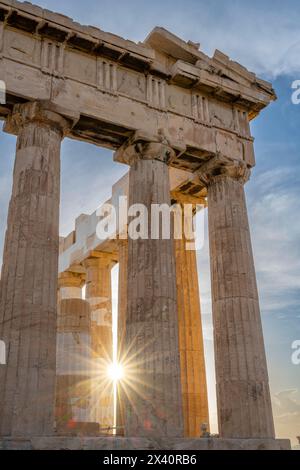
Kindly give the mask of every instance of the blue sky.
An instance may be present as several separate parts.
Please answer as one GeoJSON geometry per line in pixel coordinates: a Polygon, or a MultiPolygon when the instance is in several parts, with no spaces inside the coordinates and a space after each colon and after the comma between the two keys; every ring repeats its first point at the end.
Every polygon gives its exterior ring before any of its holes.
{"type": "MultiPolygon", "coordinates": [[[[63,13],[84,24],[90,24],[136,41],[142,41],[155,25],[163,26],[184,39],[201,43],[201,49],[210,55],[218,48],[264,78],[272,81],[279,98],[252,123],[257,164],[247,188],[248,203],[258,281],[277,434],[292,438],[295,444],[295,436],[300,434],[300,367],[291,363],[291,345],[294,340],[300,340],[300,170],[300,105],[293,105],[291,101],[291,83],[300,77],[300,2],[295,0],[285,1],[275,1],[201,0],[155,0],[147,1],[125,0],[86,0],[82,2],[71,0],[40,0],[37,4],[51,10],[63,13]]],[[[65,235],[73,229],[74,220],[81,212],[90,213],[109,197],[112,184],[127,171],[126,167],[112,162],[112,152],[81,143],[67,140],[62,145],[62,177],[61,234],[65,235]]],[[[212,333],[208,247],[208,242],[198,254],[199,271],[212,420],[214,430],[216,418],[215,407],[212,333]]],[[[14,156],[15,138],[0,132],[0,255],[1,259],[14,156]]]]}

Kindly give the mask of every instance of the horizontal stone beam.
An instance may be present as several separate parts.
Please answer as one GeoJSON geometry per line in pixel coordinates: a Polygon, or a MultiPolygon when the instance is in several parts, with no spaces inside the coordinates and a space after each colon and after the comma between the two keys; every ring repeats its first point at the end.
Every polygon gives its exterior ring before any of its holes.
{"type": "Polygon", "coordinates": [[[68,18],[30,4],[13,1],[0,1],[0,79],[6,84],[6,103],[0,106],[0,117],[6,118],[16,103],[36,100],[49,101],[79,115],[78,121],[69,132],[70,137],[113,149],[117,149],[134,134],[138,131],[158,134],[162,129],[169,141],[179,141],[183,150],[169,164],[174,167],[193,172],[198,170],[205,161],[220,153],[226,156],[233,154],[246,161],[249,166],[253,166],[253,140],[250,133],[249,120],[276,97],[271,86],[218,51],[210,58],[197,49],[195,44],[185,42],[162,28],[155,28],[143,44],[137,44],[93,27],[82,26],[68,18]],[[164,53],[170,60],[163,60],[164,53]]]}
{"type": "MultiPolygon", "coordinates": [[[[60,242],[59,273],[69,271],[78,272],[84,272],[82,265],[83,261],[91,256],[96,257],[98,252],[108,252],[112,254],[112,259],[117,262],[118,258],[118,241],[111,239],[99,239],[96,233],[96,228],[100,218],[96,211],[90,215],[83,214],[78,217],[75,222],[75,230],[65,237],[61,237],[60,242]]],[[[180,200],[185,203],[206,205],[206,194],[207,190],[201,184],[199,179],[193,175],[181,170],[170,168],[170,191],[173,202],[180,200]]],[[[111,204],[115,207],[118,218],[118,206],[120,197],[128,196],[129,182],[129,173],[119,180],[112,188],[112,196],[110,200],[106,202],[111,204]]]]}

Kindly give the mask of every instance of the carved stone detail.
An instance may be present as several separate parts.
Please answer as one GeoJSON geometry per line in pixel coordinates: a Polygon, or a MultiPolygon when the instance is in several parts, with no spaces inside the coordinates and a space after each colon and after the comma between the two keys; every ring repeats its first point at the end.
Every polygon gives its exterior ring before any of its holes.
{"type": "Polygon", "coordinates": [[[199,122],[205,124],[210,124],[210,116],[209,103],[208,98],[198,93],[194,93],[192,96],[192,106],[193,116],[196,122],[199,122]]]}
{"type": "Polygon", "coordinates": [[[206,163],[202,165],[198,172],[199,178],[204,186],[208,186],[213,183],[215,179],[225,178],[229,177],[238,181],[244,184],[249,180],[251,173],[251,169],[247,166],[245,162],[241,160],[233,160],[219,154],[210,160],[206,163]]]}
{"type": "Polygon", "coordinates": [[[166,163],[176,157],[176,152],[180,151],[180,144],[177,142],[172,144],[165,136],[162,131],[160,135],[153,136],[137,132],[134,136],[130,139],[116,152],[114,157],[115,161],[119,161],[127,164],[131,166],[137,161],[141,159],[146,160],[157,160],[166,163]]]}
{"type": "Polygon", "coordinates": [[[149,105],[155,108],[162,109],[166,109],[166,82],[163,80],[148,74],[147,83],[147,100],[149,105]]]}
{"type": "Polygon", "coordinates": [[[10,133],[19,135],[21,130],[28,125],[37,124],[36,132],[26,134],[26,136],[20,135],[18,144],[21,147],[23,138],[35,140],[39,136],[38,127],[49,127],[50,125],[52,131],[60,132],[62,138],[65,134],[66,135],[78,118],[76,114],[68,111],[65,109],[46,101],[37,101],[28,103],[15,105],[12,114],[8,116],[4,127],[4,131],[10,133]],[[67,115],[67,118],[62,116],[67,115]]]}
{"type": "Polygon", "coordinates": [[[116,94],[118,86],[117,81],[118,68],[116,64],[104,59],[100,57],[97,60],[97,87],[101,90],[116,94]]]}
{"type": "Polygon", "coordinates": [[[64,70],[64,56],[65,48],[63,44],[55,43],[52,41],[43,38],[41,50],[41,68],[43,72],[55,75],[56,76],[63,76],[64,70]]]}

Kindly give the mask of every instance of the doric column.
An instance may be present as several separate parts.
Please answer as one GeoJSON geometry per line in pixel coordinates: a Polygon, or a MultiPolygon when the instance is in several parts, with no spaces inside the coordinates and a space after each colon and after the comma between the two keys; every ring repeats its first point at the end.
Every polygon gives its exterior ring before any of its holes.
{"type": "MultiPolygon", "coordinates": [[[[125,342],[126,322],[127,300],[127,275],[128,253],[128,240],[118,240],[119,256],[119,276],[118,299],[118,341],[117,350],[118,354],[117,357],[118,363],[122,364],[126,363],[126,353],[125,342]]],[[[124,395],[125,391],[123,387],[122,380],[117,385],[116,421],[117,431],[117,435],[124,435],[124,428],[125,424],[124,415],[124,395]]]]}
{"type": "Polygon", "coordinates": [[[209,233],[211,265],[213,315],[214,330],[219,431],[221,437],[228,438],[274,438],[274,430],[263,336],[255,272],[244,190],[244,184],[248,179],[250,172],[243,161],[231,161],[225,158],[217,157],[202,169],[201,175],[207,183],[208,189],[209,233]]]}
{"type": "MultiPolygon", "coordinates": [[[[178,337],[178,325],[175,257],[173,235],[168,239],[151,239],[151,233],[147,239],[141,238],[135,239],[131,238],[129,224],[126,331],[125,347],[127,356],[125,375],[126,396],[125,429],[126,436],[168,436],[179,437],[183,435],[183,428],[178,337]]],[[[170,189],[168,160],[175,154],[168,144],[155,141],[148,142],[136,135],[134,139],[117,152],[114,159],[130,163],[129,194],[129,208],[136,204],[141,204],[147,209],[150,217],[152,204],[166,204],[170,207],[170,189]]]]}
{"type": "Polygon", "coordinates": [[[97,433],[99,426],[90,422],[91,408],[91,362],[90,358],[91,344],[91,328],[90,307],[88,302],[82,299],[82,288],[85,281],[81,274],[66,272],[59,275],[59,297],[57,333],[57,355],[56,402],[56,431],[61,435],[71,434],[76,435],[97,433]]]}
{"type": "Polygon", "coordinates": [[[112,428],[114,424],[114,413],[113,384],[108,381],[107,372],[108,365],[113,361],[112,313],[111,286],[111,270],[114,264],[111,253],[99,253],[96,257],[87,259],[84,263],[86,271],[86,299],[89,303],[91,308],[91,350],[93,366],[92,377],[92,419],[100,424],[100,428],[105,432],[108,428],[112,428]]]}
{"type": "Polygon", "coordinates": [[[184,423],[185,437],[199,437],[201,434],[201,424],[209,424],[209,419],[206,376],[203,337],[201,315],[196,254],[196,250],[188,250],[186,246],[186,240],[184,237],[180,240],[175,240],[176,266],[177,292],[179,329],[179,343],[181,367],[181,377],[184,423]]]}
{"type": "Polygon", "coordinates": [[[35,102],[15,106],[14,110],[6,125],[6,131],[18,134],[13,180],[13,187],[9,210],[1,280],[0,323],[0,337],[6,342],[8,354],[6,367],[0,367],[0,435],[17,436],[49,435],[53,432],[54,418],[54,408],[57,290],[59,227],[60,173],[60,146],[65,131],[69,126],[69,122],[51,109],[51,105],[35,102]]]}

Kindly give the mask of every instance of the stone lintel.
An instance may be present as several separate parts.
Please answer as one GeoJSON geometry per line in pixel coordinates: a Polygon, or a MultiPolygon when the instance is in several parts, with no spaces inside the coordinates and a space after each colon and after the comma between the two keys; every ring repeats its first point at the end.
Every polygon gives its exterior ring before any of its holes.
{"type": "MultiPolygon", "coordinates": [[[[65,15],[41,8],[40,6],[25,2],[2,0],[0,3],[0,8],[3,12],[5,21],[8,21],[9,25],[13,27],[22,29],[19,23],[25,24],[28,31],[49,38],[58,42],[68,44],[69,47],[78,47],[82,49],[86,52],[94,53],[98,45],[99,53],[109,51],[112,55],[121,60],[125,51],[138,62],[140,67],[146,67],[154,61],[154,50],[141,43],[137,44],[114,34],[102,31],[98,27],[82,25],[65,15]]],[[[125,64],[127,59],[130,63],[129,58],[123,57],[125,64]]]]}
{"type": "MultiPolygon", "coordinates": [[[[117,263],[117,257],[116,253],[107,251],[102,251],[92,250],[94,251],[90,251],[87,256],[87,260],[89,258],[100,259],[109,260],[112,264],[117,263]]],[[[116,248],[115,247],[112,243],[112,248],[116,248]]]]}
{"type": "MultiPolygon", "coordinates": [[[[6,119],[17,101],[51,100],[59,105],[83,114],[69,133],[72,138],[115,149],[119,148],[128,137],[139,129],[157,134],[162,126],[177,158],[168,162],[173,167],[195,172],[204,161],[221,151],[231,155],[243,152],[246,161],[254,159],[249,124],[249,120],[276,97],[271,85],[259,79],[241,65],[229,59],[225,54],[218,52],[211,58],[202,53],[195,43],[184,41],[162,28],[155,28],[144,44],[128,41],[94,27],[83,26],[64,16],[27,3],[0,1],[0,74],[7,83],[5,106],[0,106],[0,117],[6,119]],[[167,135],[180,142],[179,152],[167,135]],[[83,61],[84,67],[76,66],[83,61]],[[186,145],[186,151],[180,151],[186,145]],[[36,51],[32,56],[30,50],[36,51]]],[[[69,113],[57,110],[60,114],[69,119],[69,113]]]]}
{"type": "MultiPolygon", "coordinates": [[[[241,84],[240,94],[246,102],[249,96],[249,110],[254,114],[276,98],[276,94],[270,84],[258,78],[251,72],[241,65],[231,60],[226,54],[216,51],[213,57],[209,57],[199,50],[199,44],[189,41],[185,41],[163,28],[157,26],[152,30],[143,43],[135,43],[111,33],[105,32],[96,27],[81,25],[67,16],[44,9],[39,6],[24,2],[1,0],[0,5],[2,20],[12,28],[26,31],[41,37],[55,41],[59,44],[80,50],[88,54],[109,57],[127,67],[136,69],[142,72],[149,71],[165,78],[173,77],[173,82],[176,83],[176,74],[171,72],[172,65],[166,66],[163,61],[158,59],[155,53],[157,51],[171,57],[176,61],[186,63],[194,68],[192,75],[208,71],[210,76],[203,77],[203,86],[213,77],[217,79],[222,75],[222,81],[220,87],[230,89],[241,84]]],[[[189,74],[184,71],[179,73],[179,85],[190,87],[189,74]]],[[[192,79],[192,84],[202,82],[201,76],[199,80],[192,79]]],[[[232,95],[235,99],[237,95],[235,91],[232,95]]],[[[224,97],[228,96],[225,91],[224,97]]]]}

